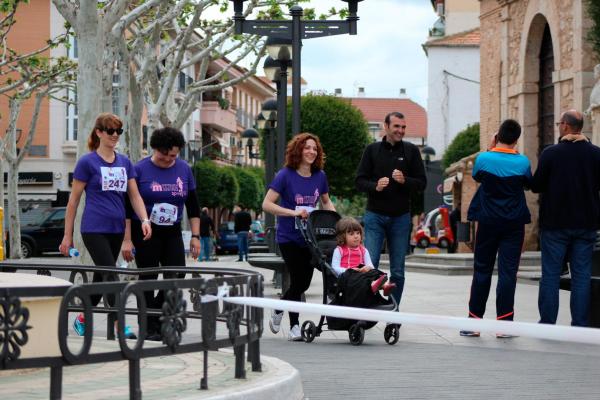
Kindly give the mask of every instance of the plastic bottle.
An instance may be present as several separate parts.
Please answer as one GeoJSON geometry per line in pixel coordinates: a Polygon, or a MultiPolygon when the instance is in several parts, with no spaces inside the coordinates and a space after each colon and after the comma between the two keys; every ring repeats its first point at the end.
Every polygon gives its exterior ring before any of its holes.
{"type": "Polygon", "coordinates": [[[121,262],[117,262],[117,264],[116,264],[118,268],[122,268],[124,269],[128,268],[129,263],[127,261],[123,260],[121,262]]]}
{"type": "Polygon", "coordinates": [[[77,257],[81,254],[79,252],[76,248],[72,247],[71,246],[68,253],[70,257],[75,258],[73,257],[77,257]]]}

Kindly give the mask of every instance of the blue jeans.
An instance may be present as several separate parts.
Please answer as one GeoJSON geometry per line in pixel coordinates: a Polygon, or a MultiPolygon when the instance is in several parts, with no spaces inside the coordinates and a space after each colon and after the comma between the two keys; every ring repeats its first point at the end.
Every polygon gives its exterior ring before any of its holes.
{"type": "Polygon", "coordinates": [[[556,324],[559,305],[559,289],[560,275],[568,248],[570,252],[571,292],[570,300],[571,316],[571,326],[588,326],[589,320],[591,273],[591,267],[593,248],[596,237],[596,231],[587,229],[555,229],[551,230],[542,230],[541,235],[542,277],[540,281],[538,303],[540,315],[540,323],[556,324]]]}
{"type": "Polygon", "coordinates": [[[409,213],[396,217],[392,217],[379,214],[370,211],[366,211],[363,219],[365,227],[365,240],[364,244],[370,254],[374,267],[378,269],[379,265],[380,256],[383,246],[384,239],[387,240],[390,262],[390,281],[396,284],[396,287],[392,293],[392,295],[399,304],[402,296],[405,278],[404,274],[405,266],[405,258],[408,248],[408,238],[410,231],[410,215],[409,213]]]}
{"type": "Polygon", "coordinates": [[[238,250],[239,260],[244,260],[244,256],[247,261],[248,255],[248,231],[241,231],[237,233],[237,238],[238,250]]]}
{"type": "Polygon", "coordinates": [[[209,262],[211,250],[211,238],[212,237],[208,236],[206,237],[202,237],[200,238],[201,244],[201,254],[199,258],[200,261],[204,260],[209,262]]]}

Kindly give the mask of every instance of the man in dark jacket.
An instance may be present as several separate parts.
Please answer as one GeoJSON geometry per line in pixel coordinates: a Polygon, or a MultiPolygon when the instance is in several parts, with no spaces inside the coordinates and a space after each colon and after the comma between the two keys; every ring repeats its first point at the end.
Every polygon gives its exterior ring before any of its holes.
{"type": "MultiPolygon", "coordinates": [[[[469,303],[469,317],[483,319],[490,290],[495,261],[498,256],[498,283],[496,289],[496,314],[498,320],[512,321],[514,317],[514,299],[518,270],[523,243],[525,225],[531,222],[530,213],[527,206],[524,190],[529,187],[531,179],[531,171],[529,159],[515,150],[521,131],[521,126],[516,120],[508,119],[501,124],[497,133],[492,140],[489,151],[477,155],[472,173],[474,180],[481,183],[470,204],[468,212],[468,220],[478,222],[475,242],[473,275],[469,303]]],[[[462,330],[461,336],[479,337],[479,332],[462,330]]],[[[498,332],[496,337],[505,338],[511,336],[498,332]]]]}
{"type": "Polygon", "coordinates": [[[210,261],[211,245],[211,230],[215,237],[217,236],[212,218],[209,216],[207,207],[203,207],[200,218],[200,230],[201,252],[199,259],[199,261],[210,261]]]}
{"type": "Polygon", "coordinates": [[[547,147],[540,156],[537,170],[534,175],[532,183],[532,191],[541,193],[539,220],[541,235],[542,274],[539,291],[538,304],[541,323],[555,324],[559,306],[559,288],[560,274],[568,248],[570,251],[571,289],[571,324],[575,326],[587,326],[589,322],[590,290],[592,253],[600,218],[600,149],[585,140],[572,142],[568,139],[574,135],[580,135],[583,125],[583,115],[574,109],[563,113],[558,123],[560,136],[558,144],[547,147]]]}
{"type": "Polygon", "coordinates": [[[394,111],[385,117],[384,126],[386,134],[382,141],[373,143],[366,147],[359,165],[356,178],[356,185],[359,190],[367,193],[368,202],[363,220],[365,227],[365,246],[369,251],[374,267],[378,268],[384,239],[386,239],[389,251],[391,280],[396,286],[392,293],[397,302],[400,303],[404,285],[405,256],[407,251],[410,228],[410,192],[423,190],[426,185],[425,172],[419,149],[410,142],[403,141],[407,125],[403,114],[394,111]]]}
{"type": "Polygon", "coordinates": [[[251,216],[247,210],[243,207],[238,211],[234,214],[234,230],[238,237],[237,241],[238,245],[238,253],[239,257],[237,261],[242,261],[248,258],[248,239],[250,232],[252,220],[251,216]]]}

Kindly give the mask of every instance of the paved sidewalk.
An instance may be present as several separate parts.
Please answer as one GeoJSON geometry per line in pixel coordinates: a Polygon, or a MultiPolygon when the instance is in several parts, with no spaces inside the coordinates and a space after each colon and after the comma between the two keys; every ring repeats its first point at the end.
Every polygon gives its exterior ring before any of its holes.
{"type": "MultiPolygon", "coordinates": [[[[596,399],[600,397],[600,346],[526,338],[498,339],[492,334],[484,334],[479,338],[461,338],[456,330],[407,325],[402,327],[399,342],[392,347],[383,340],[384,323],[380,323],[367,332],[363,346],[350,346],[347,332],[325,332],[312,343],[290,343],[285,338],[289,329],[287,315],[282,322],[282,332],[275,336],[269,331],[267,318],[261,346],[261,355],[274,357],[290,364],[299,371],[305,398],[310,399],[516,399],[596,399]]],[[[470,276],[448,276],[408,272],[401,310],[407,312],[466,317],[470,276]]],[[[537,285],[518,284],[516,295],[516,321],[537,322],[537,285]]],[[[197,389],[202,365],[174,359],[159,367],[167,371],[178,368],[190,381],[179,386],[183,392],[197,389]]],[[[307,294],[307,302],[321,303],[321,278],[316,270],[313,282],[307,294]]],[[[146,365],[142,371],[144,398],[151,398],[152,386],[162,380],[149,378],[152,367],[146,365]]],[[[561,292],[559,324],[569,325],[569,292],[561,292]]],[[[194,264],[200,268],[205,265],[254,269],[246,263],[235,263],[235,256],[224,257],[217,263],[194,264]]],[[[265,297],[277,298],[279,290],[271,285],[272,271],[256,269],[265,275],[265,297]]],[[[200,332],[200,322],[191,320],[184,340],[194,339],[200,332]]],[[[495,281],[494,277],[486,318],[495,318],[495,281]]],[[[114,371],[115,381],[127,379],[126,366],[114,371]]],[[[89,386],[92,393],[105,385],[107,381],[98,379],[89,386]]],[[[274,390],[261,398],[284,398],[281,391],[274,390]]],[[[0,376],[0,399],[11,399],[3,395],[5,379],[0,376]]],[[[318,321],[318,315],[301,315],[301,321],[308,319],[318,321]]],[[[219,360],[211,358],[211,369],[219,370],[219,360]]],[[[223,376],[229,377],[217,386],[224,387],[233,375],[232,371],[223,376]]],[[[96,334],[102,334],[103,322],[98,320],[96,334]]],[[[87,369],[95,375],[97,366],[73,367],[87,369]]],[[[209,386],[214,389],[217,381],[209,377],[209,386]]],[[[277,367],[263,372],[261,376],[269,376],[277,367]]],[[[41,381],[48,384],[47,374],[41,374],[41,381]]],[[[271,310],[265,310],[266,319],[271,310]]]]}

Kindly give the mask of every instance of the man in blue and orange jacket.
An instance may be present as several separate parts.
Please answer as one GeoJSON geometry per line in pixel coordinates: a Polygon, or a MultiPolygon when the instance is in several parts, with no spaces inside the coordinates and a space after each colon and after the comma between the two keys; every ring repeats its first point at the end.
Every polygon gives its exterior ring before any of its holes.
{"type": "MultiPolygon", "coordinates": [[[[489,151],[480,154],[476,159],[472,174],[474,179],[481,184],[472,200],[468,212],[468,220],[478,222],[476,234],[474,253],[474,269],[469,302],[469,318],[483,318],[490,289],[494,265],[498,254],[498,282],[496,290],[496,312],[498,320],[514,320],[514,299],[517,274],[524,238],[524,226],[532,221],[524,193],[529,186],[532,177],[529,159],[515,150],[522,128],[516,120],[506,119],[501,125],[491,144],[489,151]]],[[[469,331],[461,331],[461,336],[479,336],[479,332],[469,331]]],[[[496,337],[510,337],[499,332],[496,337]]]]}

